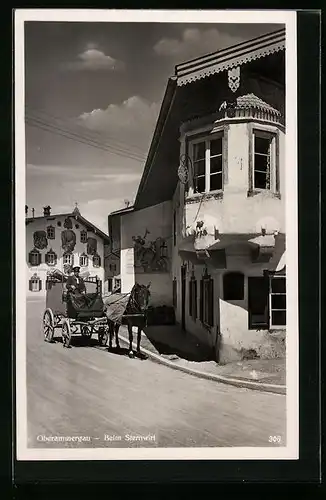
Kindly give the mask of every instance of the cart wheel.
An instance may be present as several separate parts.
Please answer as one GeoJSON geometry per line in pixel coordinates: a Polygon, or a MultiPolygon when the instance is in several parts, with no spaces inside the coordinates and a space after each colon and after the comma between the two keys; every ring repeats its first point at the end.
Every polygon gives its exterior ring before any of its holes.
{"type": "Polygon", "coordinates": [[[70,324],[68,319],[64,319],[62,323],[62,333],[63,347],[67,347],[67,349],[70,345],[71,337],[71,329],[70,324]]]}
{"type": "Polygon", "coordinates": [[[48,308],[48,309],[45,310],[43,317],[43,325],[44,341],[48,342],[52,342],[54,334],[54,316],[52,310],[48,308]]]}
{"type": "Polygon", "coordinates": [[[102,346],[105,346],[107,343],[109,335],[107,329],[103,328],[99,328],[98,337],[99,344],[102,346]]]}
{"type": "Polygon", "coordinates": [[[82,336],[87,338],[90,339],[92,335],[92,330],[89,326],[85,325],[83,327],[82,325],[81,332],[82,336]]]}

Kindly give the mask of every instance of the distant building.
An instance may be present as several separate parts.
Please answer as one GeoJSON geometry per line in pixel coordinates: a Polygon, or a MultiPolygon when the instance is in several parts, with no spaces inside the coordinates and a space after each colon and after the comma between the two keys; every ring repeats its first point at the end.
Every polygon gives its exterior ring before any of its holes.
{"type": "Polygon", "coordinates": [[[151,284],[152,300],[155,305],[173,305],[178,323],[212,348],[218,361],[238,359],[247,351],[263,357],[274,356],[284,340],[286,323],[285,210],[285,29],[255,39],[179,65],[168,83],[134,206],[109,216],[112,237],[119,240],[122,292],[129,292],[135,282],[151,284]]]}
{"type": "Polygon", "coordinates": [[[77,208],[72,213],[58,214],[51,214],[51,207],[44,207],[43,216],[26,217],[26,261],[27,265],[26,286],[28,296],[41,296],[46,294],[48,272],[55,269],[65,274],[69,274],[74,266],[80,266],[81,275],[88,277],[98,277],[101,281],[103,290],[105,277],[104,266],[105,249],[109,244],[109,236],[83,217],[77,208]]]}

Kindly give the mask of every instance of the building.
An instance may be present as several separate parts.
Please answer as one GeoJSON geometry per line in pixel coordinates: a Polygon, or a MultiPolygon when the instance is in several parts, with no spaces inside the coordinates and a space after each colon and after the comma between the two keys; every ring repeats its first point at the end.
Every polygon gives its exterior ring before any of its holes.
{"type": "Polygon", "coordinates": [[[73,266],[81,266],[81,275],[87,277],[98,277],[101,281],[103,290],[105,277],[104,266],[104,252],[109,243],[109,237],[81,215],[77,207],[71,213],[51,215],[51,207],[44,207],[43,216],[31,217],[26,216],[26,260],[27,264],[26,287],[28,296],[45,296],[47,277],[50,271],[56,269],[66,274],[71,272],[73,266]]]}
{"type": "Polygon", "coordinates": [[[252,40],[176,66],[175,75],[169,79],[144,170],[133,207],[119,215],[111,229],[120,242],[122,291],[129,291],[135,282],[151,283],[152,300],[155,305],[173,305],[176,317],[182,328],[191,332],[211,347],[217,361],[235,360],[248,355],[264,357],[284,356],[286,313],[285,232],[284,178],[285,172],[285,29],[252,40]]]}

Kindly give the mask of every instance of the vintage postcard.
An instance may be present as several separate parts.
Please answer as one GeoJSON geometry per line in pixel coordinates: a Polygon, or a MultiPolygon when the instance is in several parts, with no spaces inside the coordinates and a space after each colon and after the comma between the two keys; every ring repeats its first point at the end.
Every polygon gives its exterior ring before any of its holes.
{"type": "Polygon", "coordinates": [[[296,40],[296,13],[292,11],[147,11],[19,9],[15,11],[15,167],[16,189],[16,446],[17,460],[298,459],[298,320],[296,40]]]}

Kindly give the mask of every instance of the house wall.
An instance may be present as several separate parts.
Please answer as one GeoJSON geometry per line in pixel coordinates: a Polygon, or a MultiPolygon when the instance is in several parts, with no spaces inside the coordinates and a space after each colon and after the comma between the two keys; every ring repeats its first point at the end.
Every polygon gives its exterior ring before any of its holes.
{"type": "Polygon", "coordinates": [[[151,283],[150,291],[151,293],[150,305],[158,306],[161,305],[172,305],[171,255],[171,238],[172,234],[171,217],[171,210],[172,202],[168,201],[145,209],[125,214],[121,219],[121,270],[122,292],[129,292],[134,284],[136,282],[147,285],[151,283]],[[137,257],[137,249],[135,249],[133,237],[139,237],[144,239],[146,248],[150,248],[150,243],[155,241],[160,238],[165,241],[167,248],[167,266],[164,271],[158,271],[156,265],[150,266],[144,270],[137,257]]]}
{"type": "MultiPolygon", "coordinates": [[[[240,359],[242,349],[253,349],[262,357],[284,356],[284,345],[280,339],[284,338],[284,331],[274,333],[264,330],[249,330],[248,309],[248,276],[263,276],[263,270],[275,270],[285,250],[284,240],[285,230],[284,179],[285,175],[284,164],[285,132],[281,129],[277,129],[269,125],[259,125],[259,128],[277,132],[279,139],[279,193],[263,192],[248,197],[249,184],[250,152],[249,144],[252,131],[248,123],[230,122],[227,126],[227,179],[224,187],[223,198],[186,194],[184,184],[179,183],[173,198],[172,212],[176,212],[178,229],[177,243],[173,250],[172,274],[177,280],[177,296],[176,319],[181,323],[181,265],[186,263],[187,269],[185,328],[214,350],[217,339],[217,332],[221,334],[220,361],[225,362],[240,359]],[[208,263],[208,272],[214,280],[214,326],[209,329],[203,326],[200,320],[193,320],[189,312],[189,281],[193,272],[197,282],[197,314],[199,318],[200,280],[205,268],[204,264],[194,265],[189,261],[183,261],[179,253],[179,247],[195,232],[196,224],[200,220],[204,222],[204,227],[207,231],[207,236],[194,238],[194,249],[202,249],[218,243],[226,252],[226,269],[217,269],[208,263]],[[262,227],[269,234],[279,233],[273,257],[269,263],[252,263],[248,245],[244,245],[239,239],[240,235],[251,237],[261,235],[262,227]],[[244,299],[240,301],[225,301],[223,297],[223,274],[230,271],[242,271],[245,277],[244,299]],[[227,239],[232,235],[234,242],[227,239]]],[[[185,153],[185,138],[190,129],[181,128],[180,141],[181,145],[180,154],[185,153]]],[[[193,129],[193,133],[214,130],[214,126],[193,129]]]]}
{"type": "MultiPolygon", "coordinates": [[[[40,296],[45,297],[46,293],[46,276],[48,271],[54,268],[63,271],[63,253],[61,238],[61,232],[65,230],[64,225],[65,217],[57,216],[38,218],[26,224],[26,289],[28,297],[35,297],[40,296]],[[32,266],[29,262],[29,252],[34,249],[34,242],[33,235],[35,231],[45,231],[50,224],[55,228],[55,239],[48,239],[46,248],[38,251],[41,253],[41,264],[38,266],[32,266]],[[29,280],[35,273],[42,281],[42,289],[38,292],[29,291],[29,280]],[[45,255],[51,248],[57,255],[57,265],[51,266],[45,263],[45,255]],[[58,222],[61,222],[61,227],[58,226],[58,222]]],[[[104,285],[104,248],[103,239],[98,235],[93,232],[88,231],[88,236],[97,239],[97,252],[101,259],[101,267],[94,267],[90,255],[88,261],[88,267],[81,267],[81,275],[88,272],[90,276],[98,276],[104,285]]],[[[76,244],[73,252],[74,258],[74,265],[79,265],[79,259],[80,255],[87,252],[87,243],[80,243],[80,231],[87,229],[79,220],[78,222],[71,216],[73,226],[72,230],[76,233],[76,244]],[[76,224],[79,226],[77,229],[76,224]]]]}
{"type": "Polygon", "coordinates": [[[214,325],[210,328],[205,327],[199,319],[200,303],[200,282],[205,270],[205,265],[194,265],[189,261],[183,261],[179,258],[175,263],[175,274],[177,278],[178,293],[176,313],[176,320],[181,323],[181,265],[185,264],[187,269],[185,323],[186,329],[200,340],[214,351],[217,340],[217,332],[221,334],[220,362],[227,362],[241,359],[243,350],[254,349],[260,357],[265,358],[284,356],[284,345],[282,341],[285,333],[283,329],[273,332],[267,330],[249,329],[248,300],[248,276],[263,276],[263,270],[275,270],[284,252],[284,244],[281,240],[270,263],[251,263],[249,254],[241,247],[235,246],[227,249],[226,257],[227,269],[217,269],[207,263],[207,273],[214,279],[214,325]],[[231,271],[241,271],[244,275],[244,299],[236,301],[224,301],[223,278],[224,274],[231,271]],[[197,319],[195,320],[191,317],[189,309],[189,283],[192,275],[197,279],[197,319]]]}

